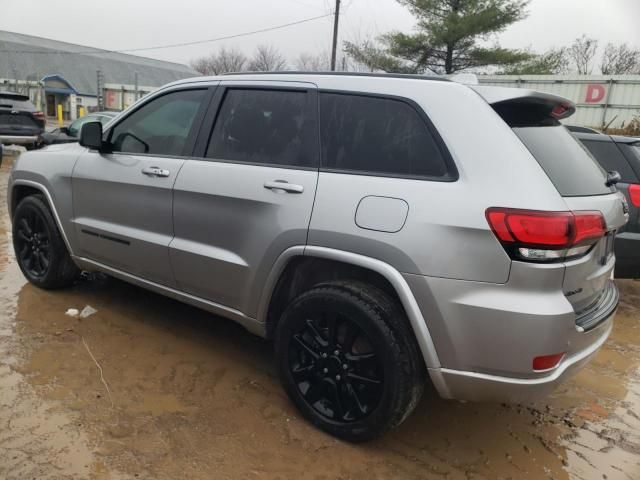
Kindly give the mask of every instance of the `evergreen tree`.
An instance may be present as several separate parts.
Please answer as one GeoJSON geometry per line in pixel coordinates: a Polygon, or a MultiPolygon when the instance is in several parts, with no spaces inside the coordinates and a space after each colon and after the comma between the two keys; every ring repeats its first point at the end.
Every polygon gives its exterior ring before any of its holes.
{"type": "Polygon", "coordinates": [[[489,40],[491,36],[504,30],[510,25],[526,17],[525,8],[529,0],[398,0],[401,4],[407,6],[417,19],[417,31],[413,33],[391,32],[381,36],[378,43],[367,42],[360,44],[345,42],[345,51],[357,61],[366,64],[372,69],[390,72],[450,74],[468,69],[494,65],[503,67],[520,63],[529,59],[531,55],[524,51],[506,49],[498,46],[484,47],[478,42],[489,40]]]}

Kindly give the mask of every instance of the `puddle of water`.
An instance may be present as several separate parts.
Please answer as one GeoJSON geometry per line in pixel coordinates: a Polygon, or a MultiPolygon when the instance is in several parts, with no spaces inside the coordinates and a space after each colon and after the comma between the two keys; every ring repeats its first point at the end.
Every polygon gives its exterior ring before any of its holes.
{"type": "MultiPolygon", "coordinates": [[[[9,253],[10,234],[6,213],[6,206],[3,201],[0,205],[0,272],[0,450],[0,479],[74,479],[92,476],[93,455],[87,437],[75,427],[75,421],[59,407],[42,399],[18,369],[21,348],[16,335],[15,315],[18,293],[26,282],[9,253]]],[[[0,198],[6,199],[7,165],[4,161],[0,174],[0,198]]]]}

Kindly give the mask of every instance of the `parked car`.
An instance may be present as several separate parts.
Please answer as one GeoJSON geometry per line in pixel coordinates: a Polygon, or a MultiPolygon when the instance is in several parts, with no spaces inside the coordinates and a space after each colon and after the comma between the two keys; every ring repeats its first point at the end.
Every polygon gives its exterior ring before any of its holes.
{"type": "Polygon", "coordinates": [[[81,126],[90,121],[98,121],[105,125],[109,122],[116,116],[118,112],[103,111],[105,112],[97,112],[89,114],[77,119],[68,126],[57,128],[49,132],[41,133],[39,141],[41,145],[48,145],[62,143],[68,143],[77,142],[79,139],[81,126]]]}
{"type": "Polygon", "coordinates": [[[12,92],[0,91],[0,143],[22,145],[30,149],[36,147],[38,136],[44,131],[45,121],[43,112],[37,110],[30,100],[28,96],[12,92]]]}
{"type": "Polygon", "coordinates": [[[601,132],[595,129],[589,127],[577,126],[576,126],[569,125],[565,127],[571,132],[574,133],[586,133],[597,134],[601,134],[601,132]]]}
{"type": "Polygon", "coordinates": [[[368,440],[403,422],[418,403],[427,380],[443,398],[525,402],[544,394],[585,365],[610,335],[619,292],[611,278],[614,267],[613,238],[629,219],[623,195],[607,184],[607,175],[559,121],[573,113],[576,107],[564,98],[524,89],[464,85],[441,79],[416,76],[361,74],[281,74],[238,75],[186,80],[165,86],[130,108],[104,129],[100,121],[83,124],[79,144],[60,145],[20,156],[13,170],[8,188],[16,257],[27,280],[47,290],[71,285],[81,270],[98,271],[230,318],[258,335],[274,340],[278,371],[287,394],[308,420],[331,434],[352,441],[368,440]]]}
{"type": "Polygon", "coordinates": [[[575,136],[581,141],[600,164],[605,171],[617,171],[620,175],[620,180],[616,185],[619,190],[623,192],[629,205],[630,213],[630,222],[617,233],[615,243],[616,266],[615,275],[619,278],[640,278],[640,138],[594,134],[576,133],[575,136]]]}

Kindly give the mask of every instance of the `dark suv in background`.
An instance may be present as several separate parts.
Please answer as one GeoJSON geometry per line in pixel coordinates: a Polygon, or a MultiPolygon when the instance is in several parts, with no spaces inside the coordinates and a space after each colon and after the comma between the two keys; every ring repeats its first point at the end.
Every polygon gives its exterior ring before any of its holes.
{"type": "Polygon", "coordinates": [[[580,140],[606,171],[617,171],[622,178],[617,184],[617,188],[624,193],[629,204],[630,214],[628,223],[617,234],[615,244],[615,254],[617,259],[615,273],[617,278],[640,278],[640,138],[584,133],[573,133],[580,140]]]}
{"type": "Polygon", "coordinates": [[[37,110],[30,100],[28,96],[12,92],[0,91],[0,143],[5,144],[14,144],[23,145],[29,149],[37,146],[39,136],[44,132],[45,126],[45,121],[43,112],[37,110]]]}

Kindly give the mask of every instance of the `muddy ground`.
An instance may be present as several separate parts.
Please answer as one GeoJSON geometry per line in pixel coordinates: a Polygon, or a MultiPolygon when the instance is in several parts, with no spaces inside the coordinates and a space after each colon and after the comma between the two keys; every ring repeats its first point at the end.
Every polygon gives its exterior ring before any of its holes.
{"type": "Polygon", "coordinates": [[[622,302],[611,339],[587,368],[545,401],[529,405],[467,404],[426,397],[406,423],[379,440],[363,445],[348,445],[319,432],[300,418],[278,383],[270,344],[251,335],[235,324],[190,307],[112,279],[89,278],[67,291],[46,292],[26,284],[13,259],[5,200],[8,166],[6,161],[0,172],[0,479],[246,479],[388,479],[640,479],[640,282],[621,281],[622,302]],[[82,320],[64,315],[68,308],[83,309],[88,304],[98,312],[82,320]]]}

